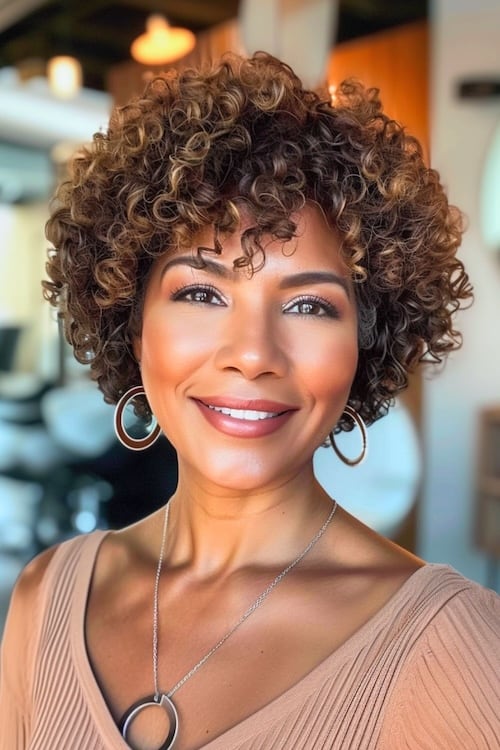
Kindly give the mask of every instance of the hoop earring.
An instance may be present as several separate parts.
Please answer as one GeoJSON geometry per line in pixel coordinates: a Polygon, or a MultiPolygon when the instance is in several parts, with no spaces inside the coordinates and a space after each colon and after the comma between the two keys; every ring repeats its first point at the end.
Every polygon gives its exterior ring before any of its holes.
{"type": "Polygon", "coordinates": [[[114,427],[116,435],[121,444],[130,450],[139,451],[145,450],[154,444],[161,434],[161,429],[155,419],[155,425],[151,432],[143,438],[135,438],[128,434],[125,427],[123,419],[123,413],[129,402],[139,395],[146,395],[142,386],[135,386],[126,391],[121,397],[116,405],[114,415],[114,427]]]}
{"type": "Polygon", "coordinates": [[[367,451],[367,437],[366,426],[362,418],[354,408],[348,405],[346,405],[344,409],[344,414],[347,414],[356,424],[361,432],[362,448],[360,455],[354,459],[350,459],[341,452],[336,444],[333,429],[329,434],[332,447],[339,458],[348,466],[355,466],[361,463],[365,459],[367,451]]]}

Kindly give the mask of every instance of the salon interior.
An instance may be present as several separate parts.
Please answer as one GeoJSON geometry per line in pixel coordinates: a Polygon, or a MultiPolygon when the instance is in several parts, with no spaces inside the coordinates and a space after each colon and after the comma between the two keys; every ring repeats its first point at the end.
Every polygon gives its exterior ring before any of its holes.
{"type": "MultiPolygon", "coordinates": [[[[500,198],[500,2],[494,0],[287,0],[115,0],[0,0],[0,634],[13,584],[23,565],[38,551],[74,535],[128,524],[162,504],[176,485],[176,454],[164,437],[144,455],[125,450],[115,438],[112,406],[105,404],[85,365],[77,364],[65,342],[57,317],[42,298],[41,287],[47,248],[44,232],[49,198],[75,149],[105,126],[112,107],[139,92],[150,74],[216,57],[227,50],[245,53],[264,48],[287,60],[311,86],[326,86],[332,96],[339,81],[351,75],[379,88],[387,111],[421,140],[428,160],[439,170],[451,200],[465,211],[468,225],[461,252],[475,289],[475,303],[458,321],[465,343],[439,374],[417,371],[389,414],[370,427],[368,457],[360,467],[348,468],[329,450],[319,448],[314,458],[317,479],[351,512],[367,524],[431,562],[447,562],[466,576],[498,590],[500,547],[500,324],[500,198]]],[[[354,431],[339,437],[339,445],[349,455],[359,451],[359,435],[354,431]]]]}

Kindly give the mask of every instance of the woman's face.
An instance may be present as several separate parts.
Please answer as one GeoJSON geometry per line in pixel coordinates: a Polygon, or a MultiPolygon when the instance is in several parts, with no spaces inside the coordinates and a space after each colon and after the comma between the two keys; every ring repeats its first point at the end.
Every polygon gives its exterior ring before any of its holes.
{"type": "Polygon", "coordinates": [[[239,233],[223,238],[221,255],[205,254],[206,268],[194,268],[197,246],[213,246],[213,229],[209,227],[194,239],[192,251],[180,250],[156,260],[146,291],[141,338],[135,348],[149,402],[165,434],[178,451],[180,473],[185,469],[198,482],[239,491],[250,491],[280,486],[311,465],[312,454],[337,421],[348,398],[357,363],[357,320],[354,296],[349,277],[339,253],[339,239],[315,206],[307,206],[299,215],[298,238],[286,243],[273,241],[266,245],[266,263],[250,279],[245,271],[233,270],[233,261],[242,254],[239,233]]]}

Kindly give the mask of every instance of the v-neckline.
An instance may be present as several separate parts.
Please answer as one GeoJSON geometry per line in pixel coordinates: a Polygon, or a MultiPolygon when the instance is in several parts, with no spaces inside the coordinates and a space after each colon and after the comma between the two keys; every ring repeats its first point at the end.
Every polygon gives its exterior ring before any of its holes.
{"type": "MultiPolygon", "coordinates": [[[[241,743],[255,733],[255,726],[259,726],[259,733],[276,718],[275,708],[279,702],[281,712],[284,706],[291,710],[304,702],[304,696],[314,692],[319,680],[335,672],[334,666],[336,662],[348,660],[353,653],[359,652],[359,642],[363,640],[366,632],[375,628],[380,620],[388,619],[389,614],[398,604],[410,587],[414,587],[416,579],[428,575],[429,571],[438,568],[452,569],[445,565],[426,563],[411,574],[388,600],[377,611],[337,648],[304,676],[271,701],[206,744],[199,747],[198,750],[228,750],[233,739],[241,743]]],[[[86,551],[86,564],[79,566],[75,587],[72,611],[71,634],[72,648],[75,655],[76,668],[96,723],[112,744],[114,750],[131,750],[130,746],[125,742],[114,720],[100,688],[90,662],[86,640],[86,615],[91,582],[100,546],[109,532],[98,530],[87,536],[81,543],[90,547],[86,551]]]]}

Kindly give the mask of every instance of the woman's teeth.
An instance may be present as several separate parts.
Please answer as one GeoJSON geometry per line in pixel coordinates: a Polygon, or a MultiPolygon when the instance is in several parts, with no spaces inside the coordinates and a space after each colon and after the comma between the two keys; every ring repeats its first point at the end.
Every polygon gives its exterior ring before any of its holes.
{"type": "Polygon", "coordinates": [[[208,405],[209,408],[223,414],[231,417],[231,418],[243,420],[252,421],[262,420],[272,418],[278,416],[279,412],[269,412],[253,410],[247,410],[233,409],[225,407],[217,407],[208,405]]]}

